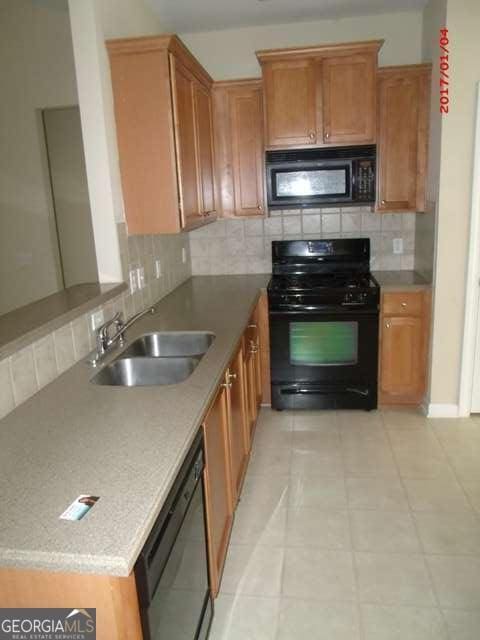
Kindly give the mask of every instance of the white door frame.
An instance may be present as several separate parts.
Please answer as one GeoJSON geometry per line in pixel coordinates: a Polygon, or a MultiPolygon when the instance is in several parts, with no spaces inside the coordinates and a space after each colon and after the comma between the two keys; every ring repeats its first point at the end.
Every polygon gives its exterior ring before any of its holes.
{"type": "Polygon", "coordinates": [[[478,83],[474,153],[472,194],[470,228],[470,240],[469,244],[465,303],[465,314],[459,397],[459,416],[466,416],[470,415],[472,404],[472,398],[477,338],[480,339],[480,332],[478,328],[478,309],[480,301],[480,192],[480,83],[478,83]]]}

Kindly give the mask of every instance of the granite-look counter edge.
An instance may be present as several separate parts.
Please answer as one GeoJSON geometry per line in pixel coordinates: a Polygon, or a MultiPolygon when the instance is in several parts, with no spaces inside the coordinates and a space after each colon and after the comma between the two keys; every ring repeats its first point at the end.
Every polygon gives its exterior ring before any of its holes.
{"type": "Polygon", "coordinates": [[[29,569],[125,576],[129,575],[195,436],[259,296],[269,279],[268,275],[194,277],[158,303],[156,315],[144,317],[127,332],[128,341],[151,330],[202,330],[215,332],[215,340],[189,379],[177,385],[133,388],[99,386],[89,383],[95,371],[82,360],[0,421],[0,566],[29,569]],[[59,516],[76,497],[83,493],[101,497],[86,517],[78,522],[60,520],[59,516]]]}
{"type": "Polygon", "coordinates": [[[381,288],[382,292],[409,291],[416,291],[420,290],[431,289],[432,285],[429,281],[416,271],[406,270],[400,270],[398,271],[374,271],[373,274],[381,288]]]}

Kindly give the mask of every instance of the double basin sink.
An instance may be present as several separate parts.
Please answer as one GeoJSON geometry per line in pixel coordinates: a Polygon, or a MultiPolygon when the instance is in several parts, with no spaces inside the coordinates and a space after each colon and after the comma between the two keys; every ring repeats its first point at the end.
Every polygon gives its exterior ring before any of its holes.
{"type": "Polygon", "coordinates": [[[101,385],[134,387],[177,384],[185,380],[191,375],[214,340],[215,334],[208,332],[158,332],[142,335],[134,341],[114,360],[109,364],[104,366],[90,381],[94,384],[101,385]]]}

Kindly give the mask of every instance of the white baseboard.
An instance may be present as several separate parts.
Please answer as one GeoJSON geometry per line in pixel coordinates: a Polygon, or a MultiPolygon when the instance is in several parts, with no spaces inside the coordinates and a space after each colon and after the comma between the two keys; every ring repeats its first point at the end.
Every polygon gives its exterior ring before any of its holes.
{"type": "Polygon", "coordinates": [[[459,406],[456,404],[434,404],[430,403],[428,407],[427,417],[432,418],[455,418],[459,417],[459,406]]]}

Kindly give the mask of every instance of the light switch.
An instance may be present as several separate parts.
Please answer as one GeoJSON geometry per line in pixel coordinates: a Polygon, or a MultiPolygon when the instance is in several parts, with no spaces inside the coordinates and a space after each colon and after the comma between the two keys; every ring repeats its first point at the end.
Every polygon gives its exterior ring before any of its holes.
{"type": "Polygon", "coordinates": [[[91,314],[90,319],[90,323],[92,331],[95,332],[97,328],[103,324],[104,322],[104,313],[102,309],[99,309],[91,314]]]}
{"type": "Polygon", "coordinates": [[[130,293],[133,294],[137,291],[137,277],[136,270],[131,270],[129,273],[129,279],[130,293]]]}
{"type": "Polygon", "coordinates": [[[138,289],[141,290],[145,288],[145,274],[143,266],[136,269],[137,275],[137,279],[138,289]]]}
{"type": "Polygon", "coordinates": [[[396,254],[403,254],[403,239],[401,238],[394,238],[393,241],[393,253],[396,254]]]}
{"type": "Polygon", "coordinates": [[[155,275],[156,279],[159,279],[162,275],[161,263],[160,259],[156,259],[154,263],[155,267],[155,275]]]}

